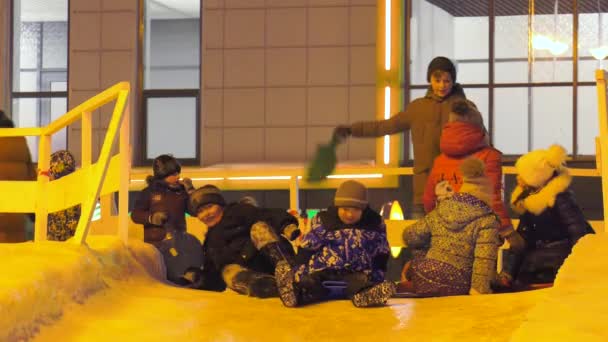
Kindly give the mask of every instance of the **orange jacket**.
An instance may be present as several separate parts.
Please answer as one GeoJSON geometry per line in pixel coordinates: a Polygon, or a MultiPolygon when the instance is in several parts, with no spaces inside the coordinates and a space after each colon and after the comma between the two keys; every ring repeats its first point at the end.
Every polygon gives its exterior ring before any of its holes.
{"type": "Polygon", "coordinates": [[[459,191],[462,184],[462,175],[459,169],[461,162],[468,157],[472,156],[483,161],[485,165],[485,171],[493,190],[492,209],[501,218],[501,230],[512,226],[506,207],[502,199],[502,153],[487,144],[484,131],[478,126],[464,122],[449,122],[444,126],[440,140],[440,147],[441,153],[434,161],[425,189],[423,200],[426,213],[432,211],[436,204],[436,198],[435,187],[437,183],[447,180],[455,192],[459,191]]]}

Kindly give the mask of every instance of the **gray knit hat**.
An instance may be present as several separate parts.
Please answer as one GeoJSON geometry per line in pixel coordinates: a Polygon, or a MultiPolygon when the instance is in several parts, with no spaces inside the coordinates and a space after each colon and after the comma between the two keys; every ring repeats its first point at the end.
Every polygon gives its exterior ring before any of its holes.
{"type": "Polygon", "coordinates": [[[493,192],[489,180],[485,173],[485,164],[480,160],[474,157],[469,157],[462,162],[460,166],[460,170],[463,176],[463,183],[459,191],[462,193],[467,193],[476,197],[487,204],[491,205],[493,192]]]}
{"type": "Polygon", "coordinates": [[[335,207],[354,207],[364,209],[368,206],[367,189],[364,185],[356,181],[352,180],[349,180],[342,183],[337,190],[335,195],[334,202],[335,207]]]}

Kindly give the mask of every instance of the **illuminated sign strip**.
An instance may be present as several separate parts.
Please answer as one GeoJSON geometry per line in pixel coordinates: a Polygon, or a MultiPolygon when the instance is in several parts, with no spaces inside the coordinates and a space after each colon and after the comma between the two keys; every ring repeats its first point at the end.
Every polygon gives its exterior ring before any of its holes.
{"type": "MultiPolygon", "coordinates": [[[[385,0],[385,67],[386,72],[391,70],[391,0],[385,0]]],[[[391,95],[390,86],[385,86],[384,107],[384,120],[389,119],[391,114],[391,107],[390,103],[391,99],[391,95]]],[[[390,137],[387,135],[384,136],[383,155],[383,161],[385,165],[389,164],[390,160],[390,137]]]]}
{"type": "MultiPolygon", "coordinates": [[[[390,105],[391,94],[391,90],[389,86],[385,86],[385,97],[384,102],[385,100],[384,111],[384,119],[389,119],[390,117],[391,106],[390,105]]],[[[389,164],[390,158],[390,136],[385,134],[384,139],[384,165],[389,164]]]]}

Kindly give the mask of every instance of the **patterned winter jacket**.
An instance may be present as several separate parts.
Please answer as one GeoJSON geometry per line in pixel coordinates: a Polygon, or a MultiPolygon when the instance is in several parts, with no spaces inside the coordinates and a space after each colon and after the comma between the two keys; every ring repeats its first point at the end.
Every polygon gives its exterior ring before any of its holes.
{"type": "MultiPolygon", "coordinates": [[[[48,213],[47,230],[47,239],[50,240],[64,241],[74,236],[81,213],[81,206],[77,205],[54,213],[48,213]]],[[[66,150],[60,150],[55,152],[51,155],[49,169],[49,175],[51,180],[56,180],[68,175],[76,170],[76,163],[72,154],[66,150]]]]}
{"type": "Polygon", "coordinates": [[[403,235],[404,243],[409,247],[417,249],[428,249],[425,257],[451,265],[465,273],[471,275],[471,287],[481,293],[491,293],[490,282],[495,277],[497,253],[499,245],[497,229],[501,223],[490,207],[480,200],[473,196],[465,193],[456,193],[451,198],[440,201],[437,207],[426,216],[404,230],[403,235]]]}
{"type": "Polygon", "coordinates": [[[322,211],[313,218],[311,230],[303,236],[297,256],[298,266],[295,273],[296,282],[304,275],[328,269],[361,272],[368,274],[372,282],[381,282],[384,278],[386,270],[389,252],[389,247],[386,234],[386,227],[380,215],[368,207],[364,210],[361,220],[353,225],[346,225],[339,220],[336,207],[329,207],[326,211],[322,211]]]}

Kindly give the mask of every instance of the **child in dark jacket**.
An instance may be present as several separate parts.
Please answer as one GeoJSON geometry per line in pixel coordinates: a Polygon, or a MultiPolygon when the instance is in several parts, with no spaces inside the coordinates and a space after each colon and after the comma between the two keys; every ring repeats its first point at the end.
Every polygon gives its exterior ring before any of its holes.
{"type": "MultiPolygon", "coordinates": [[[[81,212],[80,204],[61,211],[48,214],[47,231],[47,239],[50,240],[64,241],[74,236],[77,227],[81,212]]],[[[50,159],[49,176],[50,181],[59,179],[72,173],[76,170],[76,164],[73,156],[68,150],[60,150],[52,154],[50,159]]]]}
{"type": "Polygon", "coordinates": [[[367,201],[367,190],[361,183],[350,180],[341,184],[336,193],[333,206],[313,217],[311,230],[303,236],[298,249],[296,266],[292,268],[286,263],[278,264],[276,276],[281,298],[285,306],[292,307],[323,300],[329,295],[330,290],[324,287],[323,283],[329,281],[340,281],[346,284],[345,295],[358,307],[383,305],[394,292],[394,284],[384,280],[389,251],[385,225],[381,216],[370,208],[367,201]]]}
{"type": "Polygon", "coordinates": [[[278,297],[276,282],[274,276],[276,264],[280,261],[293,262],[294,252],[289,240],[293,240],[299,235],[298,220],[283,209],[271,209],[257,207],[245,202],[227,204],[219,189],[212,185],[206,185],[192,192],[189,204],[190,210],[208,228],[203,245],[205,259],[200,290],[223,291],[227,287],[241,294],[261,298],[278,297]]]}
{"type": "Polygon", "coordinates": [[[515,165],[518,183],[511,196],[512,209],[520,215],[518,230],[527,245],[522,253],[504,253],[503,270],[498,279],[503,288],[525,289],[533,284],[552,283],[559,269],[579,239],[587,234],[594,233],[592,228],[586,220],[569,187],[571,183],[571,177],[565,163],[567,154],[564,148],[558,145],[552,145],[546,150],[541,149],[533,151],[519,158],[515,165]]]}
{"type": "Polygon", "coordinates": [[[166,236],[167,230],[186,231],[186,225],[185,216],[188,206],[188,192],[193,189],[191,181],[187,178],[180,181],[181,166],[175,158],[169,155],[160,155],[153,161],[153,176],[148,176],[146,180],[148,185],[140,194],[135,203],[131,216],[132,220],[136,223],[144,225],[144,241],[153,244],[158,247],[160,243],[166,236]]]}
{"type": "Polygon", "coordinates": [[[147,177],[148,186],[140,194],[136,201],[131,217],[134,222],[144,225],[144,241],[152,244],[159,249],[163,257],[167,272],[167,280],[182,286],[197,287],[197,283],[200,279],[200,268],[203,262],[203,256],[202,245],[198,239],[186,231],[185,215],[188,207],[189,192],[193,191],[192,181],[188,178],[180,179],[181,166],[175,158],[169,155],[160,155],[153,161],[153,176],[147,177]]]}

